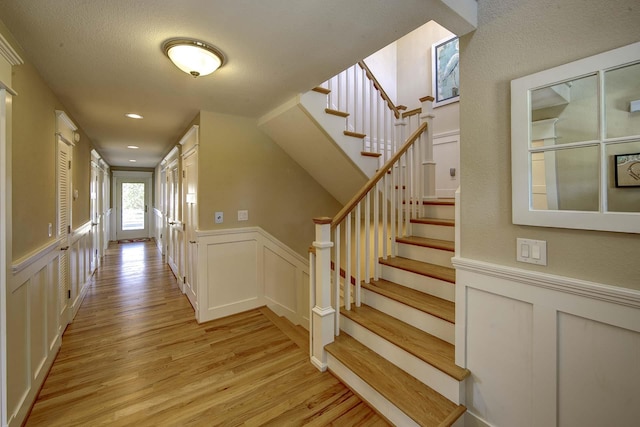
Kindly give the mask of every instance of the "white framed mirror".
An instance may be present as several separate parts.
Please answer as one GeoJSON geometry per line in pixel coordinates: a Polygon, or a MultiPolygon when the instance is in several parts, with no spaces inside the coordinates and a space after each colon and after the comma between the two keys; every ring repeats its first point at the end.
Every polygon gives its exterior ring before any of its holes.
{"type": "Polygon", "coordinates": [[[629,45],[511,81],[512,157],[512,197],[513,223],[523,225],[640,233],[640,42],[629,45]]]}

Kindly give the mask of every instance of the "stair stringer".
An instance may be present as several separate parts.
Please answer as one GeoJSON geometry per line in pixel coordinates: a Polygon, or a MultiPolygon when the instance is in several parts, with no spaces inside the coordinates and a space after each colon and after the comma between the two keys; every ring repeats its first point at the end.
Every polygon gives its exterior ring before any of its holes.
{"type": "Polygon", "coordinates": [[[325,114],[326,96],[312,91],[306,94],[297,96],[259,119],[258,127],[270,137],[290,156],[299,164],[340,203],[346,204],[357,191],[367,182],[368,178],[374,174],[378,164],[377,159],[360,155],[361,145],[355,138],[344,135],[345,119],[325,114]]]}
{"type": "Polygon", "coordinates": [[[363,142],[361,139],[345,135],[343,131],[347,130],[347,123],[345,118],[335,116],[331,114],[327,114],[325,110],[327,103],[327,95],[322,94],[314,91],[310,91],[300,95],[300,103],[302,107],[312,120],[316,122],[342,150],[358,167],[368,178],[372,177],[376,172],[379,167],[379,159],[362,155],[363,147],[363,142]]]}

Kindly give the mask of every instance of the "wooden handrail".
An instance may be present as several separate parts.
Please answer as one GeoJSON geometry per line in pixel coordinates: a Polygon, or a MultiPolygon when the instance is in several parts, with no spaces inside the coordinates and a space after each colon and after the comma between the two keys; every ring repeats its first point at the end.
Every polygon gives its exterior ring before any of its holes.
{"type": "Polygon", "coordinates": [[[365,72],[366,76],[371,80],[383,99],[394,113],[396,119],[400,119],[400,113],[398,109],[384,90],[381,85],[375,77],[364,61],[359,61],[358,64],[365,72]]]}
{"type": "Polygon", "coordinates": [[[401,149],[396,152],[393,157],[392,156],[360,190],[339,212],[333,219],[331,222],[331,229],[333,230],[356,206],[388,171],[420,136],[427,128],[427,123],[425,122],[420,125],[409,137],[401,149]]]}
{"type": "Polygon", "coordinates": [[[402,113],[402,117],[404,118],[409,117],[414,115],[419,114],[422,112],[422,108],[418,108],[408,111],[402,113]]]}

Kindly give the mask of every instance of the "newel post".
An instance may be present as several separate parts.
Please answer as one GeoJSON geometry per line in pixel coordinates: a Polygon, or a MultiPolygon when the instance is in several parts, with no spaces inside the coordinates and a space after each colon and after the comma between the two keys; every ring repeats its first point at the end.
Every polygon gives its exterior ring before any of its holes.
{"type": "Polygon", "coordinates": [[[427,96],[420,99],[422,106],[422,112],[420,116],[421,122],[427,122],[427,130],[421,134],[420,141],[423,155],[422,162],[423,199],[436,199],[436,164],[433,158],[433,120],[435,117],[433,113],[433,104],[434,98],[431,96],[427,96]]]}
{"type": "Polygon", "coordinates": [[[311,311],[311,362],[320,370],[324,372],[327,368],[327,357],[324,347],[334,341],[335,310],[331,305],[331,249],[333,245],[331,238],[331,217],[314,218],[315,228],[315,240],[313,244],[315,251],[315,262],[314,275],[311,279],[312,283],[311,291],[315,304],[311,311]]]}

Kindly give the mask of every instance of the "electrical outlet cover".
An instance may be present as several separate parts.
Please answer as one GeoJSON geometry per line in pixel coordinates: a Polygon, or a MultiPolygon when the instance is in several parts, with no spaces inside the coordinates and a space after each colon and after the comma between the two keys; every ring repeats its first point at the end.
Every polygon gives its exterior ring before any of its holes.
{"type": "Polygon", "coordinates": [[[223,223],[223,212],[215,212],[215,218],[214,216],[215,222],[216,224],[220,224],[223,223]]]}

